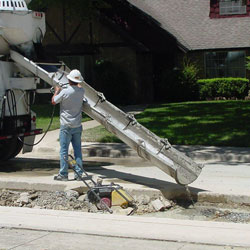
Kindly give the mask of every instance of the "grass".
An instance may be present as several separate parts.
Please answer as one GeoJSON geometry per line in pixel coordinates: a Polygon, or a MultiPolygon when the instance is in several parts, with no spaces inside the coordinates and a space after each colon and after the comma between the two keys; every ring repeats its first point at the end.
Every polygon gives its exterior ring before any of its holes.
{"type": "MultiPolygon", "coordinates": [[[[168,138],[170,143],[180,145],[199,145],[222,146],[250,147],[250,101],[203,101],[201,102],[193,102],[173,103],[151,106],[142,113],[136,116],[137,120],[147,128],[162,138],[168,138]]],[[[83,140],[88,141],[111,142],[119,142],[119,139],[106,131],[104,127],[100,126],[83,132],[83,140]]]]}
{"type": "Polygon", "coordinates": [[[121,141],[116,136],[109,132],[103,127],[105,126],[100,125],[100,126],[83,131],[82,140],[86,142],[101,142],[106,143],[111,142],[120,143],[121,141]]]}
{"type": "MultiPolygon", "coordinates": [[[[54,106],[45,104],[46,105],[34,105],[33,104],[32,109],[36,114],[37,115],[36,126],[38,128],[42,128],[44,132],[45,131],[46,131],[50,122],[53,109],[53,107],[54,106]]],[[[52,124],[51,123],[50,131],[53,130],[60,128],[59,108],[59,105],[56,105],[52,124]]],[[[89,120],[91,120],[87,115],[83,114],[83,118],[82,120],[83,122],[89,120]]]]}
{"type": "Polygon", "coordinates": [[[239,146],[246,147],[250,146],[250,101],[211,101],[207,102],[191,102],[164,104],[149,108],[137,116],[137,120],[143,125],[159,136],[164,138],[168,138],[172,144],[187,145],[202,145],[225,146],[239,146]]]}

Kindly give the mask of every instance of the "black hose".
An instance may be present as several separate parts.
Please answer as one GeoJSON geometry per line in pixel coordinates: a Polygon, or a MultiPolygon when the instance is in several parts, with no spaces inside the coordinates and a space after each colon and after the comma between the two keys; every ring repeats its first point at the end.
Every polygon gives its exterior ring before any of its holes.
{"type": "Polygon", "coordinates": [[[0,129],[4,128],[3,127],[3,123],[5,114],[5,107],[6,99],[4,95],[2,105],[1,115],[0,122],[0,129]]]}
{"type": "Polygon", "coordinates": [[[50,122],[46,131],[42,137],[39,141],[33,144],[29,144],[24,142],[20,137],[17,137],[19,141],[21,141],[24,145],[29,146],[35,146],[39,144],[44,138],[48,132],[50,128],[53,121],[55,109],[55,105],[54,104],[51,116],[51,118],[50,122]]]}
{"type": "MultiPolygon", "coordinates": [[[[10,116],[10,117],[14,117],[15,121],[14,120],[15,128],[16,132],[17,130],[17,108],[15,95],[13,91],[13,90],[10,89],[6,91],[6,97],[9,110],[10,116]],[[12,105],[12,111],[11,109],[9,97],[9,93],[10,93],[12,105]]],[[[24,145],[29,146],[35,146],[39,144],[44,138],[49,130],[53,121],[55,109],[55,106],[53,106],[52,115],[51,113],[51,118],[50,122],[46,131],[42,137],[39,141],[33,144],[29,144],[24,142],[18,135],[17,138],[17,139],[23,143],[24,145]]],[[[30,106],[30,105],[31,104],[27,105],[30,106]]]]}
{"type": "Polygon", "coordinates": [[[15,125],[15,129],[17,130],[17,118],[18,120],[17,115],[17,108],[15,95],[13,91],[12,90],[10,91],[11,95],[12,105],[13,109],[13,113],[15,125]]]}
{"type": "Polygon", "coordinates": [[[12,90],[7,90],[6,93],[6,98],[9,110],[10,116],[11,118],[12,116],[12,111],[10,107],[9,96],[9,92],[12,90]]]}

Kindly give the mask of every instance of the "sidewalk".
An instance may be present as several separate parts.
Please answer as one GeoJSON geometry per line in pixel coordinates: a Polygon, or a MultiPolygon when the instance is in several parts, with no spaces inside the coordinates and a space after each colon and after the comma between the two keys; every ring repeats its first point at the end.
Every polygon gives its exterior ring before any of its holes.
{"type": "MultiPolygon", "coordinates": [[[[172,241],[184,244],[177,249],[185,249],[185,242],[193,243],[204,244],[201,248],[187,248],[190,249],[210,249],[210,245],[214,245],[218,249],[222,249],[218,246],[230,246],[232,250],[235,247],[246,247],[243,249],[249,249],[250,245],[250,224],[244,224],[198,221],[143,217],[131,216],[133,217],[105,214],[94,214],[81,212],[59,211],[22,208],[6,207],[0,207],[0,227],[7,228],[39,230],[37,231],[78,233],[80,239],[81,235],[98,236],[104,236],[109,237],[108,241],[112,241],[115,237],[130,239],[140,239],[142,243],[143,240],[165,241],[172,241]]],[[[139,249],[135,244],[134,249],[139,249]]],[[[164,249],[167,249],[167,242],[164,249]]],[[[90,245],[87,249],[92,249],[90,245]]]]}
{"type": "Polygon", "coordinates": [[[172,250],[201,250],[199,249],[208,250],[246,250],[246,247],[236,247],[226,246],[210,245],[198,243],[179,242],[173,241],[152,240],[129,238],[115,237],[91,235],[87,234],[69,233],[56,232],[36,230],[20,229],[13,229],[3,228],[1,231],[0,246],[4,249],[27,250],[59,250],[83,250],[96,249],[109,250],[113,249],[118,250],[130,249],[137,250],[159,250],[163,249],[172,250]]]}

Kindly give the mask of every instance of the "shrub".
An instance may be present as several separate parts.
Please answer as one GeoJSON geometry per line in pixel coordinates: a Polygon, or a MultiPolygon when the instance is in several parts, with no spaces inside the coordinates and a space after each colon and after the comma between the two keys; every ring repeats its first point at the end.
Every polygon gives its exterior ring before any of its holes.
{"type": "Polygon", "coordinates": [[[199,97],[199,85],[197,84],[198,76],[199,71],[196,63],[192,63],[187,57],[184,57],[182,64],[180,69],[168,70],[164,70],[161,75],[160,79],[160,83],[158,92],[160,97],[162,101],[186,101],[197,100],[199,97]]]}
{"type": "Polygon", "coordinates": [[[199,87],[198,82],[197,84],[199,70],[196,64],[196,63],[191,62],[187,57],[184,57],[182,65],[182,69],[180,73],[180,80],[182,95],[183,100],[186,101],[194,100],[198,100],[199,96],[199,87]]]}
{"type": "Polygon", "coordinates": [[[213,99],[217,97],[223,97],[228,99],[233,98],[242,99],[246,96],[247,96],[249,86],[249,80],[245,78],[215,78],[211,79],[202,79],[198,80],[198,83],[200,91],[200,98],[203,99],[213,99]]]}
{"type": "Polygon", "coordinates": [[[247,70],[250,70],[250,56],[247,56],[246,59],[246,66],[247,70]]]}

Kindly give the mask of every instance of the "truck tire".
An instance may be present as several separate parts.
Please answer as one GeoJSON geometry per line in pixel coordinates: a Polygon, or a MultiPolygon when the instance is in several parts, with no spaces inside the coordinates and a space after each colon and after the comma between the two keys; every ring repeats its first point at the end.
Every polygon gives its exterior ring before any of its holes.
{"type": "MultiPolygon", "coordinates": [[[[15,157],[21,150],[23,146],[23,143],[15,137],[13,137],[13,138],[5,140],[0,140],[0,161],[5,161],[15,157]]],[[[21,139],[23,139],[22,137],[21,139]]]]}

